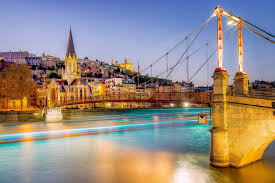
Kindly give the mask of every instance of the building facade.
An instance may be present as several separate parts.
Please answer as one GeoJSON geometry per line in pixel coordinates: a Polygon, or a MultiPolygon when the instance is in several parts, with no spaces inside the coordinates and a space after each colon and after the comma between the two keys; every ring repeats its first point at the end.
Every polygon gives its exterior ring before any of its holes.
{"type": "Polygon", "coordinates": [[[133,72],[133,65],[131,60],[130,59],[128,63],[128,59],[126,57],[123,64],[119,64],[116,60],[116,62],[115,64],[113,60],[112,59],[111,65],[118,67],[124,68],[125,69],[131,72],[133,72]]]}
{"type": "Polygon", "coordinates": [[[38,66],[42,65],[42,57],[26,57],[26,63],[30,65],[38,66]]]}
{"type": "Polygon", "coordinates": [[[13,52],[9,51],[11,52],[0,52],[0,56],[4,61],[9,62],[21,64],[25,64],[26,62],[26,57],[29,57],[29,53],[26,51],[13,52]]]}

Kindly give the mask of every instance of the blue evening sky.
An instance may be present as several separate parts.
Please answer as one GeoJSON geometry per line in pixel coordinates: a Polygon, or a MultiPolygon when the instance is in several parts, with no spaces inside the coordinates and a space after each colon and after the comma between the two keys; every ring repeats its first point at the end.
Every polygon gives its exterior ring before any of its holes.
{"type": "MultiPolygon", "coordinates": [[[[37,55],[46,54],[64,58],[70,25],[71,25],[77,54],[80,59],[86,57],[93,59],[109,62],[113,59],[122,62],[126,57],[133,61],[135,71],[139,60],[142,70],[182,39],[208,18],[217,5],[253,23],[274,34],[275,30],[275,15],[274,10],[275,0],[166,0],[93,0],[0,0],[0,15],[1,19],[0,38],[0,51],[28,51],[37,55]]],[[[243,33],[244,47],[244,68],[251,80],[275,80],[275,45],[244,29],[243,33]]],[[[224,45],[224,65],[232,79],[238,69],[237,50],[237,32],[236,30],[224,45]]],[[[216,17],[214,17],[206,27],[188,53],[190,53],[204,43],[216,37],[216,17]]],[[[190,77],[197,70],[204,60],[216,47],[216,40],[208,47],[189,59],[190,77]]],[[[193,80],[196,85],[205,85],[209,79],[211,85],[211,76],[217,64],[216,54],[209,62],[209,73],[206,65],[193,80]]],[[[186,62],[180,64],[169,78],[180,81],[186,79],[186,62]]],[[[170,67],[176,63],[177,59],[184,51],[186,44],[184,44],[168,57],[170,67]]],[[[164,58],[153,70],[153,75],[160,73],[166,68],[166,62],[164,58]]],[[[224,17],[224,30],[228,27],[224,17]]],[[[225,32],[224,37],[230,32],[225,32]]]]}

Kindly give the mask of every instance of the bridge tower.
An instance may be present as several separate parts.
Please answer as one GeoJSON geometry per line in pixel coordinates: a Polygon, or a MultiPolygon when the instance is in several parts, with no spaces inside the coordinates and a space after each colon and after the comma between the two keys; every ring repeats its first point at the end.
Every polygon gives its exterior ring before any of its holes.
{"type": "Polygon", "coordinates": [[[213,128],[210,130],[211,134],[211,142],[210,163],[215,166],[219,166],[224,167],[229,166],[229,160],[228,139],[228,135],[226,119],[226,95],[228,84],[228,80],[229,76],[226,71],[223,67],[223,43],[222,20],[222,15],[223,11],[220,7],[216,7],[215,11],[218,20],[217,23],[217,38],[218,60],[218,66],[215,71],[212,77],[213,79],[213,83],[214,87],[213,96],[212,108],[215,113],[213,113],[213,128]]]}
{"type": "Polygon", "coordinates": [[[247,75],[243,70],[243,47],[242,30],[242,24],[241,26],[242,20],[238,20],[238,56],[239,66],[239,70],[236,74],[234,80],[234,88],[233,92],[236,94],[241,95],[247,95],[248,93],[248,83],[249,77],[248,79],[247,75]]]}
{"type": "Polygon", "coordinates": [[[221,167],[233,166],[234,167],[241,167],[261,159],[264,152],[270,143],[275,140],[275,101],[266,99],[247,97],[248,93],[248,78],[246,74],[243,70],[243,46],[241,25],[242,25],[240,20],[236,19],[238,24],[238,50],[239,70],[235,75],[233,87],[233,94],[228,94],[228,76],[227,72],[223,67],[223,60],[222,55],[223,51],[222,42],[222,16],[223,10],[219,7],[215,9],[218,20],[217,40],[218,52],[218,68],[216,68],[212,77],[214,87],[212,104],[213,116],[212,129],[210,129],[211,135],[210,160],[210,164],[214,166],[221,167]]]}

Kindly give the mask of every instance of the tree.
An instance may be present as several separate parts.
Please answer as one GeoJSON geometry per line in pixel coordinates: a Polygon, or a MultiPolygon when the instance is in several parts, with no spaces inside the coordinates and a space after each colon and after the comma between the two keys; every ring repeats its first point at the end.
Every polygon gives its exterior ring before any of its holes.
{"type": "Polygon", "coordinates": [[[114,70],[114,73],[119,74],[120,72],[120,68],[118,68],[114,70]]]}
{"type": "Polygon", "coordinates": [[[23,99],[26,98],[29,106],[29,102],[31,99],[35,94],[36,85],[35,81],[33,81],[30,67],[28,65],[22,64],[10,64],[4,71],[7,75],[7,80],[9,81],[7,84],[7,92],[8,96],[6,97],[13,99],[20,99],[21,107],[21,111],[22,109],[23,103],[23,99]]]}
{"type": "Polygon", "coordinates": [[[49,74],[49,78],[54,78],[59,79],[63,78],[59,75],[57,74],[59,73],[53,72],[52,72],[49,74]]]}

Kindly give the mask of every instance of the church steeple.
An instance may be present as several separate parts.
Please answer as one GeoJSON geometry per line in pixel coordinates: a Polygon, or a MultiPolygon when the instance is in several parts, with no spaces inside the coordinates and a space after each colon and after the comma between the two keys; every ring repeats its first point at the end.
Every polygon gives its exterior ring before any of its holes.
{"type": "Polygon", "coordinates": [[[75,52],[73,40],[71,29],[71,26],[70,28],[69,37],[68,41],[67,48],[66,56],[69,56],[70,53],[72,57],[74,55],[72,54],[75,54],[75,52]]]}
{"type": "Polygon", "coordinates": [[[70,28],[69,37],[68,42],[67,49],[65,57],[65,69],[63,73],[62,74],[62,78],[68,82],[69,84],[76,79],[77,79],[81,78],[81,74],[79,71],[77,60],[77,58],[74,47],[73,39],[72,35],[71,26],[70,28]]]}

